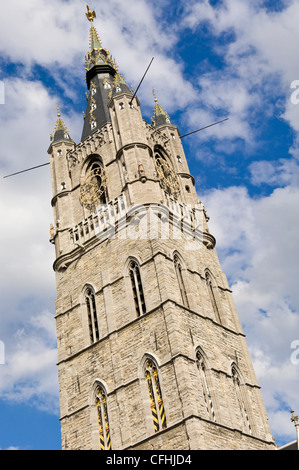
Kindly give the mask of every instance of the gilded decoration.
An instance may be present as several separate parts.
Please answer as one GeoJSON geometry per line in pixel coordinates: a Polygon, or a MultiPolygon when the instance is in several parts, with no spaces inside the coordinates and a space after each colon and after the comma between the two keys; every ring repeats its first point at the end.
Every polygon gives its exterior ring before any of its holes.
{"type": "Polygon", "coordinates": [[[93,66],[98,65],[107,64],[114,68],[116,64],[109,51],[103,48],[100,39],[96,30],[93,24],[93,20],[96,16],[95,12],[90,10],[87,5],[87,11],[86,15],[87,19],[91,22],[90,35],[90,49],[85,58],[85,68],[88,72],[93,66]]]}
{"type": "Polygon", "coordinates": [[[92,13],[88,5],[87,6],[87,11],[86,15],[87,19],[91,22],[93,22],[93,19],[96,18],[96,14],[94,10],[92,13]]]}
{"type": "Polygon", "coordinates": [[[107,186],[107,175],[105,171],[102,167],[96,167],[87,174],[85,178],[81,183],[80,188],[80,200],[83,206],[90,210],[94,210],[101,199],[105,194],[107,186]]]}
{"type": "Polygon", "coordinates": [[[177,198],[180,191],[180,186],[178,178],[176,174],[167,162],[161,157],[155,157],[156,168],[157,174],[160,181],[160,185],[165,192],[177,198]]]}

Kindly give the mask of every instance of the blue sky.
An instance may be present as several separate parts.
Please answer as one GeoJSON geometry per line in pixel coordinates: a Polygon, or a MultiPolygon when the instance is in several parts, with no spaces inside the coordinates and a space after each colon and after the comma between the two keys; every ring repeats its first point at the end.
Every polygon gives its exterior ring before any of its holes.
{"type": "MultiPolygon", "coordinates": [[[[293,100],[291,84],[299,78],[298,42],[299,1],[195,0],[185,2],[161,0],[158,5],[145,0],[88,2],[97,13],[95,25],[104,46],[110,50],[128,84],[136,88],[151,58],[155,59],[138,93],[144,119],[150,121],[154,108],[153,87],[160,103],[183,134],[228,117],[228,121],[182,139],[191,172],[195,178],[198,195],[205,205],[210,217],[210,229],[217,239],[217,252],[230,283],[268,413],[272,432],[278,445],[294,440],[296,436],[289,409],[293,407],[299,414],[299,355],[292,346],[299,338],[298,245],[299,216],[298,211],[299,194],[298,161],[299,105],[293,100]]],[[[49,241],[49,226],[52,221],[50,168],[44,168],[4,180],[0,183],[1,232],[1,284],[0,339],[5,345],[5,364],[0,365],[0,449],[60,449],[59,407],[56,363],[55,306],[54,250],[49,241]]],[[[47,150],[56,120],[56,105],[58,101],[65,122],[76,143],[81,135],[85,105],[84,57],[89,47],[89,25],[85,16],[86,3],[82,1],[11,0],[3,5],[0,21],[0,78],[5,86],[5,102],[0,105],[0,174],[4,175],[48,161],[47,150]]]]}

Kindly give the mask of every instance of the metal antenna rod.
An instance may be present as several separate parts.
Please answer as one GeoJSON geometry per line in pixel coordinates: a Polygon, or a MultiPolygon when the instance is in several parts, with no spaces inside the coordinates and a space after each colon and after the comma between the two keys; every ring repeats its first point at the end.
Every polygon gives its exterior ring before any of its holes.
{"type": "Polygon", "coordinates": [[[131,105],[133,100],[137,93],[137,92],[141,85],[143,80],[149,69],[154,59],[154,57],[153,57],[150,62],[150,63],[147,68],[137,88],[130,102],[128,103],[131,105]]]}
{"type": "Polygon", "coordinates": [[[7,175],[2,178],[6,178],[22,173],[38,168],[45,166],[50,164],[50,162],[43,164],[30,168],[24,170],[8,175],[7,175]]]}
{"type": "Polygon", "coordinates": [[[209,125],[194,131],[184,135],[180,137],[181,139],[185,137],[200,131],[213,126],[220,123],[225,121],[229,119],[230,118],[225,118],[227,119],[224,119],[215,123],[209,125]]]}

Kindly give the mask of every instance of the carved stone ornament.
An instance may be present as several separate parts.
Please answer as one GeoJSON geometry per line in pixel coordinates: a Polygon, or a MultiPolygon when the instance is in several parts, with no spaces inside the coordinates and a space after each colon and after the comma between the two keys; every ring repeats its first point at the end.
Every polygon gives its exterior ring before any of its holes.
{"type": "Polygon", "coordinates": [[[80,163],[80,161],[77,155],[73,153],[68,153],[67,158],[69,162],[69,167],[72,168],[79,163],[80,163]]]}
{"type": "Polygon", "coordinates": [[[160,145],[165,148],[166,151],[169,147],[169,139],[165,132],[162,133],[161,131],[156,129],[151,125],[149,123],[145,122],[145,126],[147,133],[147,140],[151,142],[154,145],[160,145]]]}
{"type": "Polygon", "coordinates": [[[180,191],[180,186],[178,178],[176,174],[166,161],[162,158],[156,157],[155,162],[156,164],[156,168],[161,187],[167,193],[175,197],[177,197],[180,191]]]}

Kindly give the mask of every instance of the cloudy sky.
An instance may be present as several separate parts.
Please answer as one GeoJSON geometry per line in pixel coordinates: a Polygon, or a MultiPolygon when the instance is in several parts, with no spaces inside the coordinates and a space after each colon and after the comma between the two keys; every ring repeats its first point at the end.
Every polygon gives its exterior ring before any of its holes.
{"type": "MultiPolygon", "coordinates": [[[[153,87],[160,102],[183,134],[228,117],[228,121],[182,139],[199,197],[204,203],[210,217],[210,229],[217,239],[217,248],[223,269],[229,279],[268,413],[273,436],[280,445],[296,439],[295,429],[290,420],[290,408],[299,413],[299,291],[298,287],[299,181],[299,64],[298,54],[299,34],[299,0],[171,0],[94,1],[88,3],[97,13],[95,25],[104,46],[110,50],[128,84],[136,88],[151,58],[155,59],[138,93],[144,118],[149,121],[153,113],[153,87]]],[[[80,140],[86,102],[84,60],[89,44],[89,25],[85,16],[86,3],[81,0],[12,0],[1,5],[0,30],[0,200],[1,220],[0,241],[1,251],[0,376],[0,449],[60,449],[59,405],[56,363],[55,306],[54,248],[49,242],[49,225],[53,222],[49,166],[10,178],[2,176],[48,162],[47,150],[56,120],[56,104],[59,103],[64,120],[74,141],[80,140]],[[1,344],[6,348],[1,356],[1,344]]]]}

